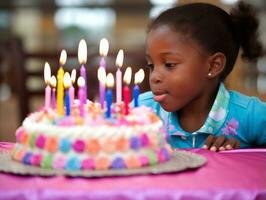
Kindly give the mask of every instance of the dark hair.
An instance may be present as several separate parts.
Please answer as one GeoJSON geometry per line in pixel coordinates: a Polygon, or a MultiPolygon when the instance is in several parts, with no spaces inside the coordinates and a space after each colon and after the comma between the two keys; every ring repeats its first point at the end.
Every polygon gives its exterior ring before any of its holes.
{"type": "Polygon", "coordinates": [[[253,61],[262,55],[263,50],[262,45],[258,40],[258,25],[259,25],[254,8],[247,4],[240,2],[236,7],[232,9],[230,15],[222,9],[213,5],[204,3],[193,3],[175,7],[167,10],[160,14],[150,25],[148,31],[156,28],[161,25],[168,25],[176,31],[182,33],[196,41],[209,53],[222,52],[226,57],[226,63],[225,68],[220,77],[221,81],[225,79],[227,75],[231,72],[235,63],[240,47],[242,47],[243,52],[241,57],[253,61]]]}

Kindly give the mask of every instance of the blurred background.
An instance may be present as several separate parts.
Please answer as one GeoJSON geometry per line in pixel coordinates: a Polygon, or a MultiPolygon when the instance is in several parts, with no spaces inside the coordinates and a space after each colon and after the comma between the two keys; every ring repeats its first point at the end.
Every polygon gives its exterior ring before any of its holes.
{"type": "MultiPolygon", "coordinates": [[[[78,43],[82,37],[86,40],[88,47],[88,60],[86,65],[88,76],[88,95],[91,100],[97,99],[98,88],[97,75],[98,64],[100,59],[98,52],[100,39],[104,37],[109,40],[110,48],[107,60],[107,72],[116,72],[115,60],[117,52],[120,48],[124,50],[125,54],[124,64],[122,69],[124,73],[126,66],[131,66],[134,73],[141,67],[145,67],[145,48],[146,28],[150,20],[166,9],[175,5],[193,2],[208,2],[219,6],[229,11],[237,0],[214,0],[204,1],[182,0],[7,0],[0,0],[0,141],[15,141],[15,131],[27,114],[37,109],[43,105],[44,89],[43,70],[45,61],[49,62],[54,76],[58,68],[58,63],[61,50],[66,48],[68,57],[64,70],[70,72],[74,68],[79,70],[80,66],[77,59],[78,43]]],[[[227,86],[248,95],[254,95],[266,101],[266,58],[261,58],[257,63],[246,63],[239,58],[233,71],[226,81],[227,86]]],[[[266,45],[266,0],[245,0],[257,8],[260,21],[260,38],[266,45]]],[[[148,72],[145,68],[146,74],[145,80],[141,85],[141,92],[149,90],[148,81],[148,72]]]]}

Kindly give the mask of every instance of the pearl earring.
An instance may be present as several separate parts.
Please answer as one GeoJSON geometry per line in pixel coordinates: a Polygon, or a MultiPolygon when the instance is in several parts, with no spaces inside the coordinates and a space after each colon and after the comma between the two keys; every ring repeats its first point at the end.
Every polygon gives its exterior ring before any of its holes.
{"type": "Polygon", "coordinates": [[[212,74],[210,71],[208,74],[209,78],[212,74]]]}

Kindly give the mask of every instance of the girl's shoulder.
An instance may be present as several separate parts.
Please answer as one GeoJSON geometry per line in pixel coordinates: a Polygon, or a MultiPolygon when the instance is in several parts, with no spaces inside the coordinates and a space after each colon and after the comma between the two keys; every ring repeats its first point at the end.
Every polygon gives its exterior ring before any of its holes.
{"type": "MultiPolygon", "coordinates": [[[[230,101],[229,101],[232,106],[247,109],[254,109],[254,107],[266,108],[266,102],[261,101],[258,97],[252,96],[248,96],[239,92],[233,90],[229,90],[230,97],[230,101]]],[[[265,113],[265,110],[264,111],[265,113]]]]}

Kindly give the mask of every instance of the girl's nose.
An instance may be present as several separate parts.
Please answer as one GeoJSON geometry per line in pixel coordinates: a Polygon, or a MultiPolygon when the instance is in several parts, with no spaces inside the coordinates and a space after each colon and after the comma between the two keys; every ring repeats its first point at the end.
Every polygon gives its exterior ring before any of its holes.
{"type": "Polygon", "coordinates": [[[154,70],[150,75],[150,81],[155,84],[157,84],[161,82],[162,82],[162,77],[160,73],[156,70],[154,70]]]}

